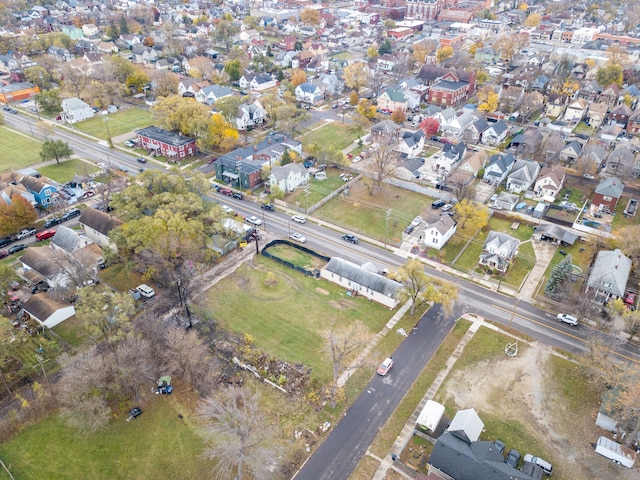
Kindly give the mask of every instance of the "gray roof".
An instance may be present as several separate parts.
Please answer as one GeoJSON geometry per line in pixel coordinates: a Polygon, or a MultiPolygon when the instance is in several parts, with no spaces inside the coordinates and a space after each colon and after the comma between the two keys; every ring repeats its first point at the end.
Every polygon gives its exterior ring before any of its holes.
{"type": "Polygon", "coordinates": [[[609,177],[600,181],[600,182],[596,188],[595,193],[619,199],[622,194],[624,189],[624,185],[621,180],[615,177],[609,177]]]}
{"type": "Polygon", "coordinates": [[[532,480],[532,478],[506,464],[502,455],[493,442],[481,441],[468,443],[449,432],[444,432],[438,439],[427,462],[456,480],[512,480],[516,479],[523,480],[532,480]]]}
{"type": "Polygon", "coordinates": [[[608,292],[621,298],[624,294],[630,271],[632,262],[630,258],[627,257],[618,249],[611,251],[600,250],[598,253],[587,282],[588,286],[604,291],[608,292]]]}
{"type": "Polygon", "coordinates": [[[371,290],[382,294],[390,298],[395,298],[402,286],[401,284],[376,273],[370,272],[358,265],[338,257],[333,257],[323,269],[350,280],[355,283],[371,290]]]}
{"type": "Polygon", "coordinates": [[[434,228],[442,235],[446,234],[452,228],[458,224],[451,215],[441,215],[441,216],[428,218],[425,224],[425,230],[429,229],[434,228]]]}
{"type": "Polygon", "coordinates": [[[52,238],[51,243],[64,250],[68,252],[72,252],[77,249],[80,238],[77,232],[63,225],[62,225],[57,228],[56,234],[52,238]]]}
{"type": "Polygon", "coordinates": [[[271,170],[271,174],[275,177],[277,181],[283,180],[283,179],[287,178],[292,171],[304,172],[305,169],[304,166],[298,163],[290,163],[283,166],[274,165],[271,170]]]}
{"type": "Polygon", "coordinates": [[[171,131],[162,129],[154,126],[150,126],[142,129],[136,130],[136,134],[147,137],[162,143],[177,146],[182,146],[187,145],[195,141],[193,138],[171,131]]]}
{"type": "Polygon", "coordinates": [[[517,250],[521,242],[516,238],[502,232],[490,231],[484,244],[483,249],[484,251],[488,251],[490,248],[499,249],[506,248],[508,252],[509,259],[517,250]]]}
{"type": "Polygon", "coordinates": [[[107,235],[114,228],[122,224],[123,222],[117,218],[107,213],[97,210],[94,208],[87,208],[82,211],[79,222],[84,225],[95,230],[104,235],[107,235]]]}
{"type": "Polygon", "coordinates": [[[384,120],[372,126],[371,129],[373,131],[378,131],[384,133],[390,133],[394,132],[402,127],[394,122],[390,120],[384,120]]]}
{"type": "Polygon", "coordinates": [[[536,229],[536,235],[542,235],[553,238],[564,243],[572,245],[577,239],[579,236],[557,225],[553,224],[540,224],[536,229]]]}
{"type": "Polygon", "coordinates": [[[535,162],[531,161],[523,160],[517,160],[515,163],[512,171],[508,178],[511,181],[518,181],[524,183],[528,183],[533,181],[537,176],[539,172],[540,168],[539,164],[535,162]]]}
{"type": "Polygon", "coordinates": [[[50,247],[30,247],[26,249],[24,254],[20,257],[20,261],[25,265],[34,271],[37,272],[47,279],[53,279],[57,273],[62,269],[53,259],[55,254],[50,247]]]}
{"type": "Polygon", "coordinates": [[[58,300],[46,293],[40,293],[32,296],[24,303],[23,308],[26,312],[42,322],[44,322],[59,309],[70,306],[71,305],[58,300]]]}

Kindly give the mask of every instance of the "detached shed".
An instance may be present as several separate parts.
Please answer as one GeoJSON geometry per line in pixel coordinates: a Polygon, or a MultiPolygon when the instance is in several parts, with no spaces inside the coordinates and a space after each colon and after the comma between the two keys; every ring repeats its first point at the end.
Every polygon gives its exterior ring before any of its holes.
{"type": "Polygon", "coordinates": [[[478,441],[480,435],[484,427],[484,424],[474,409],[459,410],[454,417],[448,429],[452,434],[468,443],[478,441]]]}
{"type": "Polygon", "coordinates": [[[426,404],[416,420],[416,425],[430,431],[435,431],[445,411],[445,407],[441,404],[432,400],[427,400],[426,404]]]}
{"type": "Polygon", "coordinates": [[[65,303],[55,299],[46,293],[42,293],[34,295],[25,302],[23,306],[23,310],[40,323],[48,328],[52,328],[67,319],[75,315],[75,309],[73,305],[65,303]]]}

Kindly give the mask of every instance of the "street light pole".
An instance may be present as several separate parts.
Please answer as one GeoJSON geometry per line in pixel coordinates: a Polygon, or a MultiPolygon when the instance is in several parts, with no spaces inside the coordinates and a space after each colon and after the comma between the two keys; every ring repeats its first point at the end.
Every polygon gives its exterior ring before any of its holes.
{"type": "Polygon", "coordinates": [[[510,321],[510,325],[512,325],[514,317],[515,316],[518,304],[521,299],[520,297],[516,297],[516,301],[515,301],[513,310],[512,311],[510,321]]]}

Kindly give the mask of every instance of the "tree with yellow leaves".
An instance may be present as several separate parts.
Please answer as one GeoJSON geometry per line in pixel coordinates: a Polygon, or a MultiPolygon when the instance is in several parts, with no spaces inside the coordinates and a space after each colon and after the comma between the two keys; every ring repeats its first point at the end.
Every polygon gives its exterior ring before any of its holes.
{"type": "Polygon", "coordinates": [[[290,81],[293,86],[296,87],[306,82],[307,78],[306,74],[303,70],[299,69],[295,69],[291,75],[290,81]]]}
{"type": "Polygon", "coordinates": [[[436,51],[436,59],[439,64],[442,65],[445,61],[453,56],[453,48],[450,46],[446,46],[442,47],[436,51]]]}
{"type": "Polygon", "coordinates": [[[532,13],[527,17],[523,23],[524,26],[529,27],[534,27],[532,28],[538,27],[542,19],[541,15],[536,13],[532,13]]]}
{"type": "Polygon", "coordinates": [[[456,213],[457,225],[457,233],[467,237],[472,236],[487,225],[490,217],[489,209],[483,205],[479,205],[472,201],[467,199],[464,199],[456,204],[454,208],[456,213]]]}
{"type": "Polygon", "coordinates": [[[478,89],[477,95],[479,104],[478,109],[484,112],[493,112],[498,109],[499,101],[499,95],[495,92],[491,86],[486,86],[479,90],[478,89]]]}
{"type": "Polygon", "coordinates": [[[238,131],[228,122],[224,118],[221,114],[216,113],[212,115],[207,132],[206,142],[209,147],[217,147],[227,151],[232,149],[237,145],[239,137],[238,131]]]}

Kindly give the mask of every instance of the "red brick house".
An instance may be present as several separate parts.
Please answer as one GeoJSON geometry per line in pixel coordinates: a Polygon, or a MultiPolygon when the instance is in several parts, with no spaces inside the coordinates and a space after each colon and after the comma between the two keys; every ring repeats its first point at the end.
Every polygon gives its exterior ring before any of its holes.
{"type": "Polygon", "coordinates": [[[597,208],[599,212],[612,213],[614,212],[617,204],[622,195],[624,188],[622,181],[614,177],[610,177],[602,180],[598,185],[595,190],[592,201],[592,205],[597,208]]]}
{"type": "Polygon", "coordinates": [[[153,126],[151,126],[135,131],[139,141],[139,145],[147,150],[150,154],[158,156],[159,155],[165,156],[169,160],[175,162],[198,153],[198,149],[196,145],[196,140],[184,135],[153,126]]]}
{"type": "Polygon", "coordinates": [[[627,126],[627,132],[636,135],[640,135],[640,109],[633,112],[630,117],[627,126]]]}
{"type": "Polygon", "coordinates": [[[281,48],[286,51],[293,51],[295,48],[295,44],[297,40],[298,39],[294,36],[290,35],[283,38],[280,43],[281,48]]]}
{"type": "Polygon", "coordinates": [[[457,106],[465,103],[475,90],[475,72],[471,72],[463,77],[454,71],[450,71],[438,79],[440,80],[430,86],[427,98],[428,103],[445,107],[452,106],[457,106]]]}

